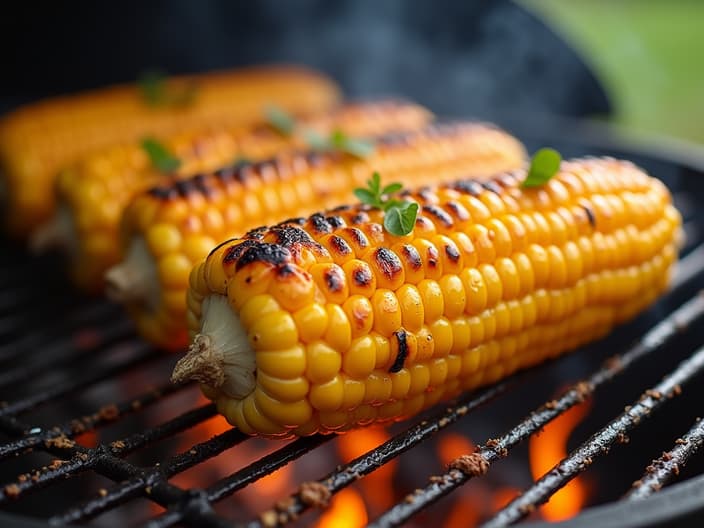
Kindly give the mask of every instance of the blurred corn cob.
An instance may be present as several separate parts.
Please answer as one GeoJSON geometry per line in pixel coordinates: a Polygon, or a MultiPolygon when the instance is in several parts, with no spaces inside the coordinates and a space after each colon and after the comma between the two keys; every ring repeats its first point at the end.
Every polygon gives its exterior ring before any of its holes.
{"type": "Polygon", "coordinates": [[[196,379],[227,419],[245,433],[273,436],[308,435],[408,417],[440,400],[496,380],[604,335],[616,324],[630,318],[652,302],[665,287],[676,255],[676,240],[681,220],[664,186],[629,163],[610,159],[589,159],[563,163],[561,171],[541,188],[522,189],[523,170],[484,182],[464,181],[407,195],[423,207],[412,232],[405,237],[392,236],[381,227],[384,212],[363,206],[336,209],[301,222],[287,222],[222,244],[191,272],[187,318],[194,343],[174,371],[174,380],[196,379]]]}
{"type": "Polygon", "coordinates": [[[346,104],[330,112],[316,114],[296,120],[296,127],[290,135],[283,135],[264,123],[246,127],[224,128],[215,131],[183,133],[164,140],[162,145],[180,161],[178,169],[168,176],[153,165],[143,147],[137,142],[116,146],[94,153],[60,174],[57,183],[57,209],[52,219],[38,228],[32,238],[34,249],[57,246],[65,251],[71,261],[69,269],[74,282],[86,290],[96,292],[102,289],[104,271],[121,260],[121,246],[115,242],[119,234],[119,222],[124,209],[135,194],[170,178],[180,178],[230,165],[237,159],[254,161],[273,157],[276,153],[305,148],[307,135],[313,132],[325,137],[337,129],[350,136],[373,136],[389,132],[420,129],[432,119],[432,114],[422,107],[413,103],[389,100],[375,102],[346,104]]]}
{"type": "Polygon", "coordinates": [[[123,222],[126,257],[121,264],[110,269],[106,275],[108,294],[115,300],[125,303],[141,334],[154,343],[172,349],[187,345],[185,294],[191,267],[206,255],[218,242],[244,233],[254,227],[349,201],[354,188],[362,184],[374,169],[405,184],[446,181],[464,176],[484,175],[521,166],[524,160],[524,148],[515,138],[492,126],[474,123],[430,126],[421,131],[390,135],[377,140],[374,154],[362,159],[337,152],[288,155],[257,164],[200,176],[153,189],[136,197],[124,213],[123,222]]]}
{"type": "Polygon", "coordinates": [[[59,169],[91,150],[119,142],[135,140],[149,134],[162,135],[185,129],[222,123],[245,124],[259,121],[266,104],[275,104],[291,112],[304,113],[331,108],[341,98],[338,89],[331,80],[316,72],[296,67],[270,66],[176,78],[152,87],[119,86],[73,95],[49,99],[22,107],[4,117],[0,123],[0,166],[4,174],[2,184],[7,204],[7,222],[9,230],[16,235],[25,235],[51,214],[54,202],[52,184],[59,169]],[[169,94],[184,96],[179,99],[167,98],[169,94]]]}

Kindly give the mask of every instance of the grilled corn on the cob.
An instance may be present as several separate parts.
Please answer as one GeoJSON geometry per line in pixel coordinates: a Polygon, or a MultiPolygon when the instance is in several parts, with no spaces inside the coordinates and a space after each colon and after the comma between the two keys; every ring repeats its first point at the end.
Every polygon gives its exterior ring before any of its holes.
{"type": "Polygon", "coordinates": [[[220,171],[152,189],[136,197],[124,213],[123,222],[126,256],[122,263],[110,269],[106,275],[108,293],[114,299],[125,303],[141,334],[151,341],[167,348],[180,348],[187,344],[185,293],[191,267],[208,253],[217,242],[243,234],[249,229],[288,217],[306,214],[347,201],[352,198],[352,191],[367,179],[372,170],[379,170],[388,178],[410,184],[429,181],[446,181],[469,175],[485,175],[523,165],[524,149],[516,139],[495,127],[474,123],[432,126],[420,131],[389,135],[377,140],[375,152],[367,158],[362,159],[340,153],[293,154],[253,165],[220,171]]]}
{"type": "Polygon", "coordinates": [[[349,136],[374,136],[393,131],[415,130],[427,125],[433,116],[425,108],[412,103],[388,100],[375,102],[347,104],[327,113],[316,114],[299,119],[293,134],[287,136],[262,123],[248,127],[224,128],[215,131],[183,133],[164,140],[163,145],[182,163],[175,174],[167,176],[155,168],[139,143],[124,144],[97,152],[83,159],[73,167],[62,171],[57,181],[58,203],[54,217],[38,229],[32,239],[35,248],[55,245],[65,250],[71,262],[69,269],[75,283],[89,291],[99,291],[103,285],[103,275],[108,268],[118,262],[121,256],[120,245],[115,243],[119,233],[119,223],[123,210],[136,193],[175,176],[181,178],[232,164],[236,159],[259,160],[269,158],[280,152],[305,147],[306,135],[312,131],[325,137],[337,129],[349,136]]]}
{"type": "Polygon", "coordinates": [[[465,181],[408,195],[423,207],[411,235],[394,237],[382,229],[383,212],[362,206],[338,208],[305,220],[286,222],[219,245],[191,272],[188,296],[188,322],[195,341],[174,372],[174,380],[193,379],[201,381],[204,394],[215,401],[220,412],[244,433],[272,436],[308,435],[408,417],[442,399],[491,382],[599,337],[648,306],[666,286],[676,254],[676,240],[681,220],[664,185],[629,163],[606,158],[563,162],[560,172],[541,188],[521,189],[522,170],[483,183],[465,181]]]}
{"type": "Polygon", "coordinates": [[[161,135],[175,132],[182,129],[221,123],[249,123],[258,121],[266,104],[275,104],[292,112],[309,112],[326,109],[336,104],[340,97],[338,89],[331,80],[318,73],[306,69],[287,66],[279,67],[271,66],[177,78],[164,83],[163,90],[168,93],[175,91],[181,93],[192,88],[191,98],[181,104],[153,104],[138,86],[118,86],[75,95],[53,98],[23,107],[4,117],[0,123],[0,165],[4,174],[3,186],[7,204],[7,219],[9,230],[16,235],[24,235],[50,216],[54,203],[52,183],[60,168],[92,150],[118,142],[138,139],[145,135],[161,135]]]}

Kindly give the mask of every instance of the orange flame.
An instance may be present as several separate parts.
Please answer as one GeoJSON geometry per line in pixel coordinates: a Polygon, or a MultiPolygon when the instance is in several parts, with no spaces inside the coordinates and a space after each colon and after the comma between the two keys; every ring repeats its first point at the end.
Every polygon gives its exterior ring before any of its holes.
{"type": "Polygon", "coordinates": [[[345,488],[334,496],[327,511],[321,516],[316,525],[317,528],[357,528],[365,526],[368,520],[368,517],[364,501],[359,493],[354,488],[345,488]]]}
{"type": "Polygon", "coordinates": [[[457,433],[448,432],[440,438],[437,446],[438,456],[443,464],[447,466],[455,459],[462,455],[474,453],[475,449],[475,446],[469,438],[457,433]]]}
{"type": "MultiPolygon", "coordinates": [[[[571,433],[587,414],[590,408],[589,401],[573,407],[548,424],[541,434],[531,436],[529,444],[529,454],[531,471],[534,479],[539,478],[567,455],[567,442],[571,433]]],[[[551,497],[550,501],[541,508],[542,516],[549,521],[560,521],[574,516],[581,510],[588,497],[588,487],[582,477],[577,477],[551,497]]]]}
{"type": "MultiPolygon", "coordinates": [[[[360,482],[367,503],[372,511],[379,512],[391,506],[395,500],[393,484],[393,478],[398,461],[394,459],[363,478],[360,482]]],[[[340,436],[337,441],[337,448],[342,462],[348,462],[373,449],[388,440],[390,436],[383,427],[372,427],[355,430],[340,436]]]]}

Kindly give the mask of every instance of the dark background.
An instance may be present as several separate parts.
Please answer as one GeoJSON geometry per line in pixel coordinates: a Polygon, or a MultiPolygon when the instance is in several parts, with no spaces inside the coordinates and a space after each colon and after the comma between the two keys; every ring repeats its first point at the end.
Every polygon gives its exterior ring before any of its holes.
{"type": "Polygon", "coordinates": [[[552,113],[577,116],[608,113],[607,97],[582,62],[553,32],[530,14],[508,1],[394,0],[292,0],[227,1],[223,0],[131,0],[115,2],[17,2],[4,7],[0,22],[0,41],[5,52],[0,97],[4,108],[41,97],[114,83],[132,81],[147,70],[156,69],[170,73],[186,73],[265,62],[300,62],[321,69],[339,81],[349,96],[404,95],[427,105],[441,115],[459,115],[498,119],[503,115],[552,113]]]}

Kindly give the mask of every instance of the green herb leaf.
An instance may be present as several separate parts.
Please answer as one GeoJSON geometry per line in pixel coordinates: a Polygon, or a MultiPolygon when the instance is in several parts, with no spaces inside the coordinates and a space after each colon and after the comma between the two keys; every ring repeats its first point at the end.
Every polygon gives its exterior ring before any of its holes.
{"type": "Polygon", "coordinates": [[[396,182],[388,185],[383,188],[381,192],[382,194],[387,195],[395,193],[401,190],[402,188],[402,184],[398,182],[396,182]]]}
{"type": "Polygon", "coordinates": [[[533,155],[528,173],[522,184],[523,188],[529,188],[542,186],[552,178],[556,174],[560,167],[561,160],[561,156],[556,150],[549,148],[544,148],[539,150],[533,155]]]}
{"type": "Polygon", "coordinates": [[[380,206],[379,199],[375,193],[370,190],[362,188],[358,188],[354,190],[355,196],[363,203],[371,206],[378,207],[380,206]]]}
{"type": "Polygon", "coordinates": [[[316,131],[311,129],[306,129],[303,133],[306,144],[312,149],[316,151],[325,151],[330,149],[330,145],[329,140],[316,131]]]}
{"type": "Polygon", "coordinates": [[[349,137],[340,130],[336,130],[331,133],[330,142],[334,149],[343,152],[359,158],[365,158],[374,153],[374,143],[370,141],[358,138],[349,137]]]}
{"type": "Polygon", "coordinates": [[[381,180],[379,172],[375,171],[373,174],[371,179],[367,181],[369,187],[376,195],[380,195],[380,190],[381,180]]]}
{"type": "Polygon", "coordinates": [[[253,162],[249,159],[244,157],[238,156],[233,162],[232,166],[236,169],[250,164],[253,162]]]}
{"type": "Polygon", "coordinates": [[[386,210],[384,221],[384,228],[390,233],[397,236],[403,236],[412,232],[415,224],[419,208],[418,203],[408,202],[404,202],[386,210]]]}
{"type": "Polygon", "coordinates": [[[296,125],[295,120],[292,116],[282,109],[275,106],[268,106],[265,110],[266,118],[270,126],[283,136],[290,136],[294,131],[296,125]]]}
{"type": "Polygon", "coordinates": [[[154,139],[152,138],[144,138],[141,143],[141,145],[149,157],[152,165],[160,171],[166,173],[171,173],[176,171],[181,165],[181,161],[168,151],[166,147],[154,139]]]}
{"type": "Polygon", "coordinates": [[[138,79],[137,83],[144,99],[150,106],[158,106],[164,102],[166,91],[165,76],[162,72],[154,71],[146,72],[138,79]]]}
{"type": "Polygon", "coordinates": [[[137,83],[147,104],[151,106],[185,106],[192,103],[196,96],[198,87],[195,81],[190,81],[180,89],[169,88],[167,82],[167,78],[162,72],[152,71],[144,74],[139,78],[137,83]]]}

